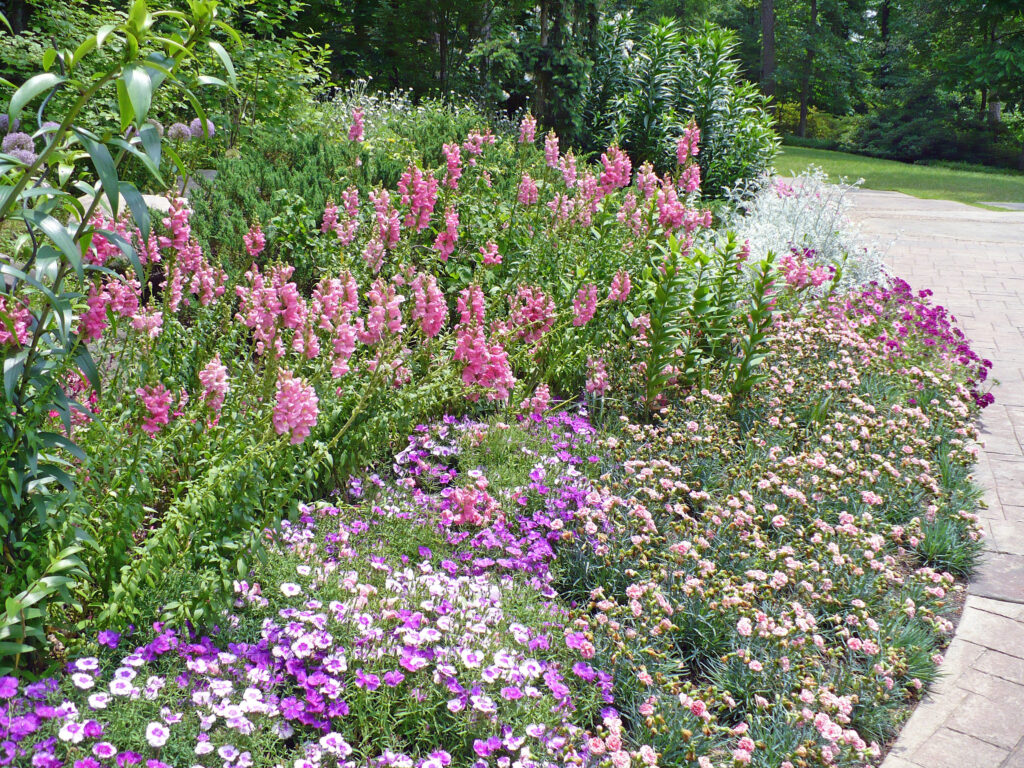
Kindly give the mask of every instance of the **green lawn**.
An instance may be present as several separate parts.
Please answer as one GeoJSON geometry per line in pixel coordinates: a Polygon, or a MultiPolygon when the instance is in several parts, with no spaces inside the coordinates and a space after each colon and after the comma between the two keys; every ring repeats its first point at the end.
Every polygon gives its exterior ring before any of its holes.
{"type": "Polygon", "coordinates": [[[865,188],[897,191],[921,198],[953,200],[975,205],[984,202],[1024,202],[1024,174],[1011,172],[999,173],[954,169],[936,166],[916,165],[839,152],[788,146],[784,146],[775,163],[777,171],[783,176],[801,172],[810,164],[818,165],[834,179],[845,177],[851,182],[863,178],[865,188]]]}

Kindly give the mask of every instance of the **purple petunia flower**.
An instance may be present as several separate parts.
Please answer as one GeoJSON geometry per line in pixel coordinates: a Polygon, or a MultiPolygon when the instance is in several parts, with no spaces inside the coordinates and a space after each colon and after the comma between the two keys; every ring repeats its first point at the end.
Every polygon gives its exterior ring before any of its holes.
{"type": "Polygon", "coordinates": [[[10,699],[17,693],[18,685],[17,679],[11,676],[7,676],[3,677],[0,677],[0,699],[10,699]]]}

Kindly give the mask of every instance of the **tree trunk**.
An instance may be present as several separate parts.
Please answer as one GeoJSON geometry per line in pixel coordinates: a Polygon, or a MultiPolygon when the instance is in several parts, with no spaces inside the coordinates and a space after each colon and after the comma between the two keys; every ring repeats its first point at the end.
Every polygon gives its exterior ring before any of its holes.
{"type": "Polygon", "coordinates": [[[775,40],[775,7],[774,0],[760,0],[760,13],[762,44],[761,57],[761,82],[762,90],[768,97],[775,97],[775,77],[776,63],[775,40]]]}
{"type": "Polygon", "coordinates": [[[14,34],[19,34],[27,29],[30,13],[30,9],[26,0],[8,0],[4,5],[5,15],[12,28],[14,34]]]}
{"type": "Polygon", "coordinates": [[[814,70],[814,59],[817,36],[818,5],[816,0],[811,0],[810,7],[810,33],[808,37],[807,55],[801,85],[800,108],[800,115],[798,127],[798,135],[802,138],[806,138],[807,126],[807,120],[811,91],[811,82],[814,70]]]}

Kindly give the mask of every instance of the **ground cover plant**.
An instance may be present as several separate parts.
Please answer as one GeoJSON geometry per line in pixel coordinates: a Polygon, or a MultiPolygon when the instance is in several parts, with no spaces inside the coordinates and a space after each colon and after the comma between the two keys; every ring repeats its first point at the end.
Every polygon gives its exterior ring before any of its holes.
{"type": "Polygon", "coordinates": [[[978,534],[971,490],[963,481],[975,451],[969,418],[986,364],[971,355],[942,313],[898,282],[892,289],[869,288],[782,323],[771,380],[745,408],[774,414],[761,420],[736,419],[717,387],[689,394],[648,424],[626,420],[599,428],[582,412],[481,421],[449,418],[416,429],[390,464],[329,502],[302,507],[300,520],[272,536],[273,557],[233,584],[235,603],[215,635],[192,639],[157,624],[155,633],[100,633],[96,654],[72,661],[63,681],[22,685],[7,677],[8,713],[16,718],[9,754],[101,766],[112,755],[151,765],[627,765],[863,765],[875,762],[903,707],[931,681],[952,626],[947,617],[956,573],[968,567],[978,534]],[[809,410],[807,390],[823,386],[830,396],[809,410]]]}
{"type": "Polygon", "coordinates": [[[777,170],[784,175],[803,173],[811,164],[820,168],[834,179],[845,178],[854,181],[864,178],[864,187],[871,189],[892,190],[927,199],[948,199],[975,205],[986,202],[1024,202],[1024,175],[1010,171],[1000,172],[980,171],[968,168],[953,168],[940,165],[918,165],[831,151],[788,146],[784,146],[775,163],[777,170]]]}

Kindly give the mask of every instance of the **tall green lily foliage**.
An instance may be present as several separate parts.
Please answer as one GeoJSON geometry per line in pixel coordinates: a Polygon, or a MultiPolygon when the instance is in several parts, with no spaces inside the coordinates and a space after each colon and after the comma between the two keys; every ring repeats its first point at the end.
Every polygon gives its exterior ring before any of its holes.
{"type": "Polygon", "coordinates": [[[140,163],[159,181],[162,150],[181,165],[146,118],[155,92],[162,87],[178,87],[204,122],[207,118],[195,96],[178,75],[179,67],[207,45],[224,66],[229,83],[217,77],[199,76],[198,84],[233,87],[235,74],[227,50],[210,36],[217,29],[236,40],[234,31],[217,18],[216,0],[188,0],[188,11],[151,11],[144,0],[136,0],[123,24],[103,26],[73,50],[50,49],[42,56],[41,71],[17,87],[3,80],[0,85],[12,91],[6,110],[11,125],[35,123],[39,127],[33,138],[45,146],[34,159],[0,153],[0,226],[24,231],[13,254],[0,257],[0,321],[10,337],[0,345],[4,358],[0,414],[0,595],[0,673],[27,665],[25,655],[45,645],[48,623],[61,616],[60,606],[71,604],[73,584],[85,575],[80,553],[87,537],[67,514],[68,502],[75,492],[72,465],[84,455],[69,438],[73,416],[80,417],[86,412],[60,385],[68,372],[77,369],[98,392],[103,379],[79,333],[77,314],[84,304],[81,291],[87,270],[108,269],[89,264],[84,257],[95,233],[115,242],[140,280],[144,278],[140,261],[131,244],[115,233],[95,229],[89,220],[103,201],[115,215],[126,205],[144,238],[149,238],[150,214],[138,189],[118,177],[130,161],[140,163]],[[109,126],[88,128],[78,122],[88,104],[116,99],[118,119],[109,126]],[[116,51],[115,64],[104,71],[83,74],[82,62],[103,48],[116,51]],[[59,101],[71,105],[58,111],[51,106],[58,91],[74,98],[59,101]]]}

